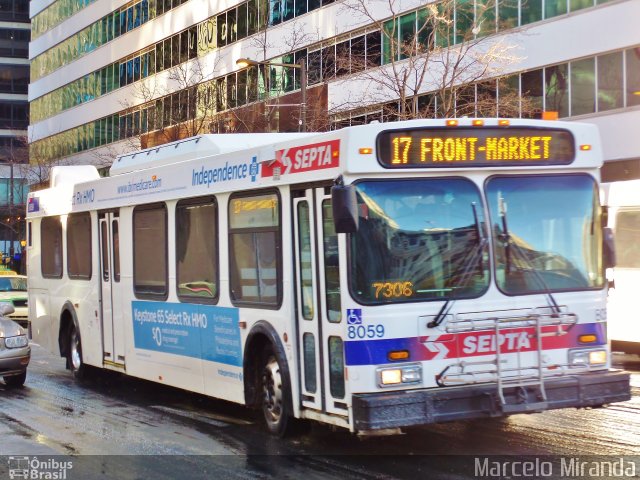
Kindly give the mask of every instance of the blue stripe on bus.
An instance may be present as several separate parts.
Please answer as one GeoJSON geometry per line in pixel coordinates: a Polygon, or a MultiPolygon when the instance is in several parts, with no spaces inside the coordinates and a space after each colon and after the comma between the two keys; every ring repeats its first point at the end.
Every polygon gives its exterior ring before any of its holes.
{"type": "Polygon", "coordinates": [[[372,365],[390,363],[388,359],[388,353],[391,351],[408,350],[410,353],[410,360],[415,360],[416,349],[420,343],[416,337],[410,338],[383,339],[350,341],[345,342],[345,363],[350,366],[363,365],[372,365]]]}
{"type": "MultiPolygon", "coordinates": [[[[404,338],[357,340],[345,341],[345,365],[350,366],[376,365],[394,363],[388,360],[389,352],[394,351],[405,350],[409,352],[409,358],[405,361],[423,361],[433,357],[418,337],[408,337],[404,338]]],[[[606,336],[605,323],[589,323],[587,324],[579,324],[566,328],[566,336],[552,337],[547,337],[548,345],[545,349],[564,348],[586,348],[606,345],[606,336]],[[587,334],[596,335],[596,341],[588,344],[579,342],[579,336],[587,334]],[[557,346],[560,341],[562,346],[557,346]]],[[[440,341],[451,349],[458,349],[456,335],[446,334],[441,336],[450,338],[440,341]]],[[[479,335],[491,335],[493,331],[476,332],[479,335]]],[[[446,358],[457,358],[456,354],[446,358]]],[[[465,359],[473,355],[464,355],[465,359]]],[[[478,353],[474,355],[481,355],[484,353],[478,353]]]]}

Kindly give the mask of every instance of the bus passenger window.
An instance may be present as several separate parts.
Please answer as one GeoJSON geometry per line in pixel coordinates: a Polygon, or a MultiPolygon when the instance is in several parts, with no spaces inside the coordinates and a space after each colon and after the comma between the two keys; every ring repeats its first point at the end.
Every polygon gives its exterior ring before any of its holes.
{"type": "Polygon", "coordinates": [[[168,291],[167,260],[167,213],[164,203],[148,206],[136,207],[133,216],[134,266],[134,292],[139,296],[143,297],[154,296],[166,297],[168,291]]]}
{"type": "Polygon", "coordinates": [[[61,278],[63,273],[62,244],[62,229],[60,217],[47,217],[42,219],[41,228],[41,243],[42,247],[41,264],[42,276],[46,278],[61,278]]]}
{"type": "Polygon", "coordinates": [[[274,194],[232,198],[229,204],[229,241],[231,297],[236,302],[266,306],[279,306],[282,294],[280,231],[280,213],[278,196],[274,194]]]}
{"type": "Polygon", "coordinates": [[[69,278],[73,278],[89,280],[92,274],[91,255],[91,215],[87,212],[69,215],[67,222],[67,271],[69,278]]]}
{"type": "Polygon", "coordinates": [[[205,199],[189,200],[179,202],[176,208],[176,263],[178,296],[185,301],[211,301],[218,297],[218,271],[217,206],[213,198],[209,197],[205,199]]]}

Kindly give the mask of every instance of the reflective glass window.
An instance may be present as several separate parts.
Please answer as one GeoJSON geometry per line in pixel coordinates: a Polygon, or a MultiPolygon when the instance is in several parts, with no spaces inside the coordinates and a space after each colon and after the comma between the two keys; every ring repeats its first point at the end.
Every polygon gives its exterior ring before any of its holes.
{"type": "Polygon", "coordinates": [[[343,341],[340,337],[331,336],[328,340],[329,358],[329,376],[330,390],[332,397],[340,399],[345,397],[345,392],[344,361],[343,341]]]}
{"type": "Polygon", "coordinates": [[[279,199],[276,193],[248,196],[232,197],[229,203],[230,282],[232,299],[247,306],[278,307],[282,296],[282,273],[280,217],[279,199]]]}
{"type": "Polygon", "coordinates": [[[310,393],[315,393],[317,388],[316,369],[316,358],[315,339],[313,333],[303,333],[304,366],[305,390],[310,393]]]}
{"type": "Polygon", "coordinates": [[[627,94],[627,106],[631,106],[640,105],[640,47],[632,48],[625,51],[626,64],[627,94]]]}
{"type": "Polygon", "coordinates": [[[545,19],[550,18],[567,13],[567,0],[545,0],[544,4],[545,6],[545,19]]]}
{"type": "Polygon", "coordinates": [[[62,227],[60,217],[46,217],[41,220],[41,229],[40,233],[41,237],[41,268],[42,276],[46,278],[61,278],[63,273],[63,266],[62,227]]]}
{"type": "Polygon", "coordinates": [[[88,281],[91,277],[92,268],[91,263],[91,218],[89,212],[85,213],[78,213],[69,215],[67,221],[67,270],[69,278],[84,279],[88,281]]]}
{"type": "Polygon", "coordinates": [[[342,317],[341,304],[340,279],[338,248],[338,241],[333,220],[333,213],[330,200],[325,200],[322,204],[323,245],[326,305],[327,309],[326,314],[328,320],[333,323],[339,323],[342,317]]]}
{"type": "Polygon", "coordinates": [[[595,90],[595,58],[588,58],[570,63],[571,72],[571,115],[573,116],[595,112],[595,101],[596,97],[595,90]]]}
{"type": "Polygon", "coordinates": [[[299,262],[298,269],[300,273],[300,287],[301,309],[302,317],[307,320],[312,320],[314,315],[313,265],[313,253],[311,245],[311,225],[309,204],[305,201],[301,201],[297,206],[298,220],[298,246],[299,252],[298,256],[299,262]]]}
{"type": "Polygon", "coordinates": [[[215,300],[219,294],[218,286],[217,221],[217,207],[215,199],[209,197],[202,199],[180,201],[176,208],[176,268],[178,295],[181,299],[198,300],[215,300]]]}
{"type": "Polygon", "coordinates": [[[623,52],[617,52],[609,54],[597,56],[597,65],[598,111],[603,111],[623,107],[624,102],[623,81],[623,52]]]}
{"type": "Polygon", "coordinates": [[[493,177],[487,183],[486,192],[489,205],[496,261],[496,280],[499,288],[509,294],[524,294],[549,291],[599,288],[603,287],[602,250],[602,227],[597,185],[591,175],[556,175],[493,177]]]}
{"type": "Polygon", "coordinates": [[[450,178],[446,179],[371,181],[357,183],[357,190],[360,219],[358,232],[350,235],[350,290],[356,300],[365,304],[374,304],[476,297],[486,290],[489,278],[487,246],[481,197],[475,185],[467,179],[450,178]]]}
{"type": "Polygon", "coordinates": [[[561,118],[569,116],[569,90],[568,63],[545,68],[545,110],[550,111],[556,111],[561,118]]]}
{"type": "Polygon", "coordinates": [[[134,267],[133,271],[134,291],[138,297],[158,296],[165,297],[168,291],[168,277],[167,260],[168,256],[167,245],[167,213],[164,203],[146,206],[136,207],[133,213],[133,253],[134,267]]]}

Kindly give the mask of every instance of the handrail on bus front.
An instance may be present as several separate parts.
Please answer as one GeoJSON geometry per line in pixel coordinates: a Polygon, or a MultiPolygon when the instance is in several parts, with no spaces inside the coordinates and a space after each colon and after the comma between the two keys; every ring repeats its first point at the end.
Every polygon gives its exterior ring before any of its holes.
{"type": "MultiPolygon", "coordinates": [[[[494,317],[474,318],[465,318],[455,317],[446,324],[446,333],[456,333],[485,330],[494,330],[497,323],[501,325],[511,324],[512,328],[532,326],[537,325],[539,320],[541,326],[572,326],[576,324],[578,320],[578,316],[573,313],[564,312],[559,314],[555,313],[549,314],[528,314],[517,316],[494,317]]],[[[541,336],[559,335],[565,333],[560,331],[556,334],[544,332],[541,336]]]]}

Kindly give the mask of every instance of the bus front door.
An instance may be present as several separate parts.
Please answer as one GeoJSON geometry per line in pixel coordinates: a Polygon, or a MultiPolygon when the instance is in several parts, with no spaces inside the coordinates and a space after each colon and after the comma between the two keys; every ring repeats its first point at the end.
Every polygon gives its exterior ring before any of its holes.
{"type": "Polygon", "coordinates": [[[315,188],[293,193],[295,240],[295,254],[297,311],[301,396],[302,405],[307,408],[343,416],[348,414],[345,398],[345,390],[342,323],[337,236],[334,229],[329,188],[315,188]]]}
{"type": "Polygon", "coordinates": [[[99,214],[99,228],[101,268],[101,314],[103,349],[103,364],[124,369],[125,362],[123,320],[121,304],[120,261],[119,238],[119,211],[110,211],[99,214]]]}

